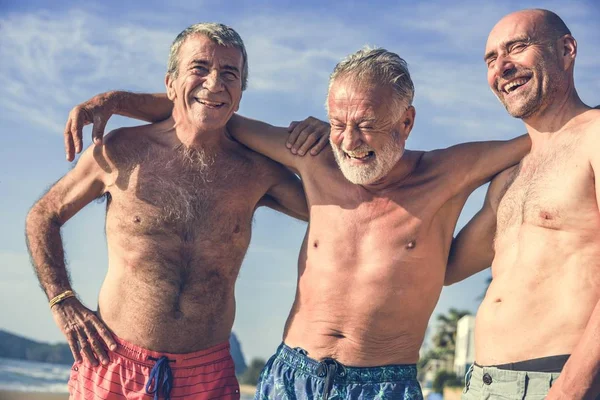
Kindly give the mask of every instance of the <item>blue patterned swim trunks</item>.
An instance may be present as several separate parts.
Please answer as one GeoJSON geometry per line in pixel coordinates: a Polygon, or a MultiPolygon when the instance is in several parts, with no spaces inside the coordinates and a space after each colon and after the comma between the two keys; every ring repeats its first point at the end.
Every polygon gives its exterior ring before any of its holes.
{"type": "Polygon", "coordinates": [[[333,359],[325,359],[320,362],[308,357],[306,351],[299,348],[293,349],[282,343],[279,347],[275,355],[270,358],[262,372],[257,387],[255,400],[339,400],[343,399],[364,400],[384,399],[397,400],[423,400],[420,386],[417,380],[416,364],[395,365],[376,367],[351,367],[345,366],[333,359]]]}

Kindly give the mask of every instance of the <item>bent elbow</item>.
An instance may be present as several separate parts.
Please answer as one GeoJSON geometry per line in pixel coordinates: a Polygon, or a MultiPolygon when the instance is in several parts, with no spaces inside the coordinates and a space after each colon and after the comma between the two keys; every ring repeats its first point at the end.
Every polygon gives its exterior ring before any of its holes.
{"type": "Polygon", "coordinates": [[[454,272],[452,267],[449,265],[447,268],[446,273],[444,279],[444,286],[449,286],[454,284],[462,280],[458,274],[454,272]]]}
{"type": "Polygon", "coordinates": [[[39,200],[29,211],[26,217],[25,224],[25,230],[26,236],[30,236],[36,232],[37,232],[46,225],[56,225],[59,229],[62,225],[59,221],[57,216],[49,213],[39,200]]]}

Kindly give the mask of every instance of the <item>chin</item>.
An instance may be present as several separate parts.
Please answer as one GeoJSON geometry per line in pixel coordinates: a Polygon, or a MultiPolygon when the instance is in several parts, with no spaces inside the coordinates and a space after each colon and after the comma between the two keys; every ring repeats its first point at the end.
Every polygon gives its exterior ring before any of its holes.
{"type": "Polygon", "coordinates": [[[381,179],[382,177],[380,172],[373,169],[374,168],[365,169],[355,168],[357,167],[341,166],[340,164],[340,169],[347,180],[354,184],[362,185],[366,185],[374,183],[381,179]]]}

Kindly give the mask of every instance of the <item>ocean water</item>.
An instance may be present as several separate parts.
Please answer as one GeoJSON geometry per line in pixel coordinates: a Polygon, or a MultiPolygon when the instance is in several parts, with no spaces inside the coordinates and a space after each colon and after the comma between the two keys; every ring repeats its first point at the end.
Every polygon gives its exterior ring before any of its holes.
{"type": "MultiPolygon", "coordinates": [[[[35,392],[43,392],[68,393],[67,384],[70,374],[70,366],[10,359],[0,358],[0,390],[35,392]]],[[[252,400],[251,396],[242,395],[241,400],[252,400]]]]}

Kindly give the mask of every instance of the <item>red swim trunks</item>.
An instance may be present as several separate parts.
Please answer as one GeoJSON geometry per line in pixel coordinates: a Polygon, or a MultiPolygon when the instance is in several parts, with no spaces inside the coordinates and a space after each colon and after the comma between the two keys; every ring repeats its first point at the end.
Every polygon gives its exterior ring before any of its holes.
{"type": "Polygon", "coordinates": [[[107,365],[89,366],[86,361],[73,365],[69,382],[70,399],[78,400],[85,399],[135,399],[153,400],[157,394],[160,400],[168,398],[175,400],[202,400],[215,399],[240,400],[239,385],[235,376],[234,362],[231,356],[228,342],[197,352],[186,354],[159,353],[138,347],[115,337],[118,347],[116,351],[106,350],[111,362],[107,365]]]}

